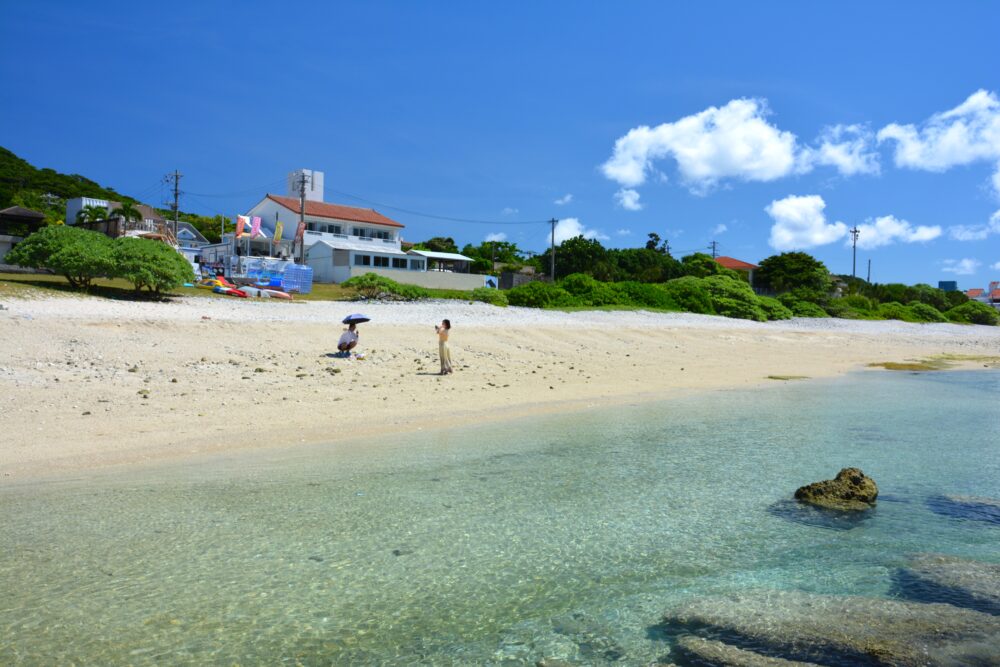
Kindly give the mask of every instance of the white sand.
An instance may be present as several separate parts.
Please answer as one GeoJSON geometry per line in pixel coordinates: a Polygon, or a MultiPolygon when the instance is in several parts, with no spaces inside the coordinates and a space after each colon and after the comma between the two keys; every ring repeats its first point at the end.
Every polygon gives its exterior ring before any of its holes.
{"type": "MultiPolygon", "coordinates": [[[[761,323],[685,314],[661,314],[638,311],[564,313],[443,301],[413,304],[297,303],[204,298],[148,303],[65,297],[33,300],[5,299],[0,315],[4,351],[0,361],[0,481],[60,475],[84,469],[197,456],[203,453],[334,440],[564,409],[579,409],[620,401],[664,399],[680,392],[778,384],[768,375],[824,377],[862,368],[869,362],[901,361],[939,354],[1000,356],[1000,327],[813,320],[761,323]],[[365,360],[332,359],[344,315],[358,310],[374,318],[360,329],[365,360]],[[439,378],[434,323],[450,317],[455,375],[439,378]]],[[[379,446],[374,436],[366,446],[379,446]]]]}

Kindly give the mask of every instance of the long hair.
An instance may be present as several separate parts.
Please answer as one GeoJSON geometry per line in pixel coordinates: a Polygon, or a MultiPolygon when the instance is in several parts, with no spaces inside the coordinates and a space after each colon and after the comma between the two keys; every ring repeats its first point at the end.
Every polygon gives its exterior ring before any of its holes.
{"type": "Polygon", "coordinates": [[[450,320],[445,318],[442,322],[445,328],[449,330],[450,330],[451,326],[450,320]]]}

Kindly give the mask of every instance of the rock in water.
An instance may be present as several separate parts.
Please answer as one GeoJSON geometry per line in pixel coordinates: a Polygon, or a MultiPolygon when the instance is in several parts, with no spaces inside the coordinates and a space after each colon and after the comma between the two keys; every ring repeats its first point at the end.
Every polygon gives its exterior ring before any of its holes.
{"type": "Polygon", "coordinates": [[[816,663],[786,660],[781,658],[768,657],[752,651],[742,649],[719,641],[708,640],[692,635],[686,635],[678,638],[676,650],[690,661],[699,664],[708,664],[714,667],[820,667],[816,663]]]}
{"type": "Polygon", "coordinates": [[[793,496],[799,501],[830,509],[850,511],[865,510],[874,507],[878,494],[877,485],[858,468],[843,468],[833,480],[826,480],[798,488],[793,496]]]}
{"type": "Polygon", "coordinates": [[[941,495],[928,498],[927,503],[928,507],[936,513],[954,518],[981,521],[994,524],[1000,524],[1000,500],[992,498],[963,496],[941,495]]]}
{"type": "Polygon", "coordinates": [[[914,557],[910,566],[899,571],[895,578],[898,593],[910,599],[927,602],[941,602],[1000,616],[1000,564],[986,563],[949,556],[930,554],[921,554],[914,557]]]}
{"type": "Polygon", "coordinates": [[[830,665],[941,666],[1000,665],[1000,618],[979,612],[943,604],[924,604],[887,599],[852,596],[828,596],[789,591],[760,591],[728,596],[700,597],[681,604],[664,616],[664,622],[668,627],[688,629],[692,633],[724,638],[728,643],[773,657],[830,665]]]}

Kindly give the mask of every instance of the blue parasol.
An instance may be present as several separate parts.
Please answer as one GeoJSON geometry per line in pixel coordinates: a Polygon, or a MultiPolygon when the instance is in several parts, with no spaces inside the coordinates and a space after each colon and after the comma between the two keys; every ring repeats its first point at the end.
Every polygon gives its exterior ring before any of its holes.
{"type": "Polygon", "coordinates": [[[370,321],[369,317],[363,314],[357,313],[346,316],[342,321],[345,324],[355,324],[362,323],[370,321]]]}

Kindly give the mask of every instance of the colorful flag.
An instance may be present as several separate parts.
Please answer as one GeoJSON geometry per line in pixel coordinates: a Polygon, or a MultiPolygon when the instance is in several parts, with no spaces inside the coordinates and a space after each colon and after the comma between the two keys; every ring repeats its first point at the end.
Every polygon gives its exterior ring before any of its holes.
{"type": "Polygon", "coordinates": [[[297,228],[295,240],[296,242],[301,243],[303,239],[306,226],[305,221],[299,223],[297,228]]]}
{"type": "Polygon", "coordinates": [[[255,238],[260,234],[261,222],[261,218],[258,216],[254,216],[252,219],[252,225],[250,234],[251,238],[255,238]]]}
{"type": "Polygon", "coordinates": [[[274,244],[278,244],[280,243],[283,231],[283,224],[281,221],[277,221],[276,223],[273,241],[274,244]]]}
{"type": "Polygon", "coordinates": [[[237,215],[237,223],[235,235],[236,238],[240,238],[243,236],[245,227],[249,220],[247,216],[237,215]]]}

